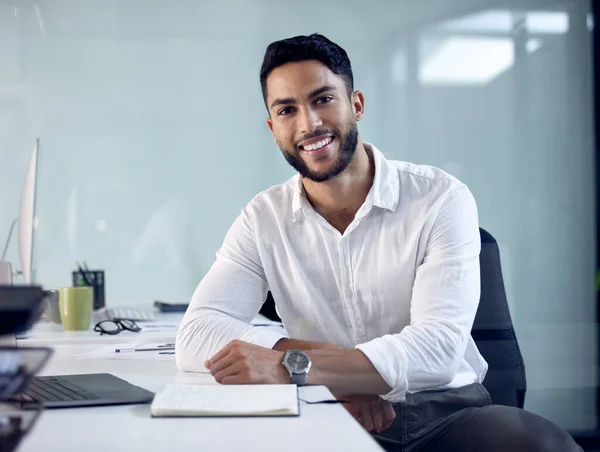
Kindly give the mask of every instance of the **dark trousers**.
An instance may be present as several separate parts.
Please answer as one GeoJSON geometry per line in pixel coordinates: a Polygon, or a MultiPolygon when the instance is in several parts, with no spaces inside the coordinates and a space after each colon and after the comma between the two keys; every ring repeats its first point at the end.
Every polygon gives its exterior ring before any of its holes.
{"type": "Polygon", "coordinates": [[[389,429],[373,436],[386,451],[403,452],[443,452],[447,451],[476,452],[583,452],[568,433],[551,422],[531,412],[516,408],[492,404],[489,394],[482,384],[472,384],[465,387],[443,391],[433,391],[407,395],[406,402],[395,404],[396,417],[389,429]]]}

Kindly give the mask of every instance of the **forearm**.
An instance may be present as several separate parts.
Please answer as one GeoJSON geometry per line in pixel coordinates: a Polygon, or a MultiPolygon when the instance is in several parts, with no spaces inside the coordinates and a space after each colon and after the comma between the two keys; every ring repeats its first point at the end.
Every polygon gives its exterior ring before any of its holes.
{"type": "Polygon", "coordinates": [[[297,350],[307,351],[312,350],[341,350],[344,348],[340,346],[335,344],[322,343],[290,339],[285,338],[280,340],[274,345],[273,349],[278,351],[297,350]]]}
{"type": "Polygon", "coordinates": [[[307,384],[314,385],[325,385],[333,392],[363,394],[387,394],[391,389],[384,380],[366,356],[358,349],[341,349],[335,349],[322,350],[313,349],[306,352],[311,359],[312,365],[307,377],[307,384]]]}
{"type": "MultiPolygon", "coordinates": [[[[367,356],[357,349],[341,349],[309,350],[305,352],[312,361],[305,383],[309,385],[326,385],[333,393],[356,394],[387,394],[391,389],[373,366],[367,356]]],[[[259,346],[242,341],[233,341],[204,363],[217,382],[223,384],[291,384],[290,374],[283,364],[285,352],[259,346]]]]}
{"type": "Polygon", "coordinates": [[[176,362],[179,370],[184,371],[201,372],[205,371],[204,362],[233,340],[240,339],[250,343],[269,348],[283,335],[275,328],[253,327],[249,324],[219,312],[212,312],[208,309],[203,309],[193,314],[187,315],[179,329],[176,339],[176,362]]]}

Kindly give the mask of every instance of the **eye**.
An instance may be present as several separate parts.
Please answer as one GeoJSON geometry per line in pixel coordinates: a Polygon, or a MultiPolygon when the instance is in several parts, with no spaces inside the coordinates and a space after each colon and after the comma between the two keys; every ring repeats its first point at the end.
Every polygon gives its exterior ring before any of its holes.
{"type": "Polygon", "coordinates": [[[333,101],[333,97],[329,96],[325,96],[318,99],[317,99],[316,103],[319,104],[324,104],[329,103],[332,99],[333,101]]]}
{"type": "Polygon", "coordinates": [[[286,115],[292,112],[293,110],[293,108],[291,107],[287,107],[280,110],[279,109],[278,115],[286,115]]]}

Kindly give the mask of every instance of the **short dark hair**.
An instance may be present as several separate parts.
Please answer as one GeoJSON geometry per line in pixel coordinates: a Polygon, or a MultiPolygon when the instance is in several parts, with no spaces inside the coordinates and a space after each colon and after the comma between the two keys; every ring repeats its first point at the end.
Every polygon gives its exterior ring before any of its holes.
{"type": "Polygon", "coordinates": [[[344,49],[321,34],[314,33],[309,36],[301,35],[273,42],[266,49],[260,73],[261,88],[265,105],[267,101],[267,78],[274,69],[288,63],[312,60],[319,61],[335,74],[343,78],[350,98],[354,89],[354,83],[350,60],[344,49]]]}

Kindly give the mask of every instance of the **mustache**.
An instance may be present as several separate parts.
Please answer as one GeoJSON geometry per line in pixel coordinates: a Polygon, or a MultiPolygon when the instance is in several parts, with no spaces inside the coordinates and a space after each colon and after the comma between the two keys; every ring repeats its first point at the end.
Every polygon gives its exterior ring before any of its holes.
{"type": "Polygon", "coordinates": [[[295,143],[296,148],[299,148],[299,142],[307,140],[317,138],[323,136],[335,136],[337,135],[336,131],[328,129],[318,129],[310,133],[306,134],[299,140],[295,143]]]}

